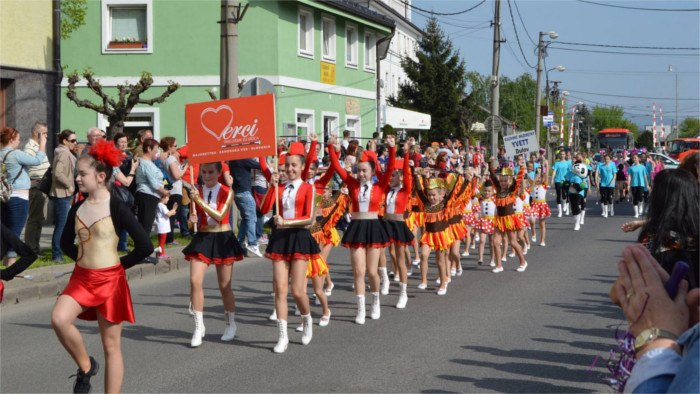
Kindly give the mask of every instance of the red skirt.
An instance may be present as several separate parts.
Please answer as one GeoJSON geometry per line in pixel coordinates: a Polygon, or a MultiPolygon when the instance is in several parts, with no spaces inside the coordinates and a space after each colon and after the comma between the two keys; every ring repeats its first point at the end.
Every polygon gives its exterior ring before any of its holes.
{"type": "Polygon", "coordinates": [[[126,320],[131,323],[135,322],[131,296],[124,269],[120,263],[111,267],[99,269],[87,269],[76,265],[68,284],[61,294],[70,296],[78,302],[82,307],[90,307],[84,313],[80,314],[78,318],[91,321],[97,320],[97,309],[106,320],[117,324],[126,320]]]}
{"type": "Polygon", "coordinates": [[[478,222],[475,215],[474,215],[473,211],[468,211],[470,212],[466,212],[462,215],[464,223],[467,227],[475,227],[478,222]]]}
{"type": "Polygon", "coordinates": [[[533,217],[541,219],[546,218],[551,216],[551,212],[547,202],[534,202],[532,205],[532,209],[533,217]]]}
{"type": "Polygon", "coordinates": [[[438,250],[445,250],[449,249],[454,241],[454,236],[451,230],[448,228],[444,230],[439,232],[429,232],[427,231],[423,232],[419,241],[421,245],[428,245],[431,249],[438,250]]]}
{"type": "Polygon", "coordinates": [[[510,215],[502,216],[496,216],[494,219],[494,224],[495,228],[502,232],[516,231],[523,227],[518,219],[514,213],[510,215]]]}
{"type": "Polygon", "coordinates": [[[468,235],[468,231],[463,221],[461,219],[458,223],[450,224],[450,230],[452,231],[453,235],[455,241],[464,239],[468,235]]]}
{"type": "Polygon", "coordinates": [[[520,228],[523,228],[530,227],[530,224],[527,217],[522,213],[516,213],[515,215],[517,219],[520,224],[520,228]]]}
{"type": "Polygon", "coordinates": [[[531,206],[529,205],[524,205],[522,214],[528,219],[534,218],[533,214],[533,210],[531,206]]]}
{"type": "Polygon", "coordinates": [[[488,234],[493,234],[494,232],[494,222],[493,218],[482,217],[478,222],[476,229],[481,232],[488,234]]]}

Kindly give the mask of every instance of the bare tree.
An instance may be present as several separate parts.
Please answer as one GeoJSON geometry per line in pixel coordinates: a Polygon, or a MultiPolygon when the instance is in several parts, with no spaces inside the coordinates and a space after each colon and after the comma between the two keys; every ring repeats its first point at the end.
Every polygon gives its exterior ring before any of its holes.
{"type": "Polygon", "coordinates": [[[109,126],[107,130],[107,138],[111,139],[114,134],[123,131],[124,122],[135,105],[144,104],[152,106],[157,103],[162,103],[181,86],[177,83],[170,80],[166,91],[156,98],[146,99],[139,98],[153,83],[152,75],[144,70],[137,84],[117,85],[118,95],[116,101],[105,93],[102,85],[94,77],[94,73],[88,69],[83,71],[82,77],[86,80],[88,88],[103,101],[98,104],[86,99],[81,99],[77,97],[76,85],[81,79],[77,71],[67,75],[68,83],[68,89],[66,96],[79,107],[87,108],[107,116],[109,126]]]}

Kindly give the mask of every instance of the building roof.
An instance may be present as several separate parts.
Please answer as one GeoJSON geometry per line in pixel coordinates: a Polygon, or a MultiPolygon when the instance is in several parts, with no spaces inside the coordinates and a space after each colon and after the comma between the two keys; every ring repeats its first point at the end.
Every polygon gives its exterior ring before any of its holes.
{"type": "Polygon", "coordinates": [[[322,0],[321,2],[351,13],[360,16],[378,24],[391,28],[395,28],[396,24],[394,20],[388,17],[350,0],[322,0]]]}
{"type": "Polygon", "coordinates": [[[412,28],[415,29],[418,34],[425,35],[421,28],[414,24],[390,6],[382,1],[376,0],[374,1],[370,0],[370,2],[377,6],[381,7],[398,19],[412,28]]]}

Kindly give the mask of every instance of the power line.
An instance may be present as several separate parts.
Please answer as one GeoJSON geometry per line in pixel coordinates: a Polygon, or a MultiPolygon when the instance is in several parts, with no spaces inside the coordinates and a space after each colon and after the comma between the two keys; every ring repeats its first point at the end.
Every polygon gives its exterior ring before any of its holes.
{"type": "Polygon", "coordinates": [[[510,3],[510,0],[508,0],[508,3],[509,11],[513,25],[513,29],[514,29],[518,46],[523,57],[527,65],[531,68],[535,68],[535,67],[531,65],[525,55],[520,42],[518,33],[513,15],[512,10],[510,3]]]}
{"type": "Polygon", "coordinates": [[[622,52],[594,50],[577,49],[569,48],[563,48],[554,46],[556,47],[551,47],[551,49],[567,51],[579,52],[598,53],[610,54],[621,55],[633,55],[656,56],[677,56],[692,57],[696,57],[700,56],[700,54],[689,54],[667,53],[660,53],[638,52],[622,52]]]}
{"type": "Polygon", "coordinates": [[[404,1],[405,0],[400,0],[400,2],[407,6],[411,7],[413,9],[428,13],[432,15],[440,15],[445,16],[458,15],[466,13],[475,9],[486,2],[486,0],[482,0],[481,2],[474,6],[468,9],[462,11],[451,13],[440,13],[423,9],[415,6],[404,1]]]}
{"type": "Polygon", "coordinates": [[[700,48],[688,47],[669,47],[647,46],[633,46],[623,45],[601,44],[582,43],[570,42],[559,41],[555,41],[551,44],[559,44],[581,46],[601,47],[610,48],[615,48],[638,49],[666,50],[700,50],[700,48]]]}
{"type": "Polygon", "coordinates": [[[633,7],[616,5],[600,3],[587,0],[576,0],[583,3],[584,3],[615,8],[629,9],[633,10],[652,11],[678,12],[696,12],[700,11],[700,9],[667,9],[651,8],[633,7]]]}
{"type": "Polygon", "coordinates": [[[529,40],[530,40],[533,45],[537,46],[537,45],[533,39],[531,38],[530,34],[527,29],[525,25],[522,17],[520,13],[519,8],[516,1],[514,0],[513,1],[514,6],[515,4],[516,11],[517,13],[529,40]]]}
{"type": "MultiPolygon", "coordinates": [[[[676,100],[676,98],[649,97],[639,96],[618,95],[612,94],[603,93],[587,92],[568,89],[568,91],[583,94],[596,95],[601,96],[616,97],[627,98],[638,99],[661,100],[676,100]]],[[[700,101],[700,98],[678,98],[678,100],[687,101],[700,101]]]]}
{"type": "MultiPolygon", "coordinates": [[[[675,74],[667,71],[645,71],[623,70],[598,70],[576,69],[568,68],[567,66],[566,72],[576,73],[603,74],[614,74],[618,75],[641,74],[639,75],[661,74],[671,76],[675,74]]],[[[679,72],[679,74],[695,75],[700,74],[700,72],[696,71],[693,72],[689,71],[684,72],[679,72]]]]}

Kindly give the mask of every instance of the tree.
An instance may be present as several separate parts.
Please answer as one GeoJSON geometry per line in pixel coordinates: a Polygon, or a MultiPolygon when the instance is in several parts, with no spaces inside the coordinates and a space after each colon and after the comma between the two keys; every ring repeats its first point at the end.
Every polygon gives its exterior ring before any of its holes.
{"type": "Polygon", "coordinates": [[[512,80],[508,77],[502,76],[500,82],[500,95],[499,97],[500,115],[516,123],[520,130],[534,130],[535,116],[533,110],[533,106],[536,96],[536,82],[529,73],[525,73],[512,80]]]}
{"type": "Polygon", "coordinates": [[[700,119],[696,118],[686,118],[680,125],[679,130],[680,134],[678,135],[682,138],[696,137],[696,136],[700,135],[700,119]]]}
{"type": "Polygon", "coordinates": [[[169,84],[165,91],[158,97],[147,99],[140,98],[142,94],[151,87],[153,80],[151,74],[147,72],[143,72],[140,79],[136,84],[122,85],[117,85],[118,97],[116,101],[105,94],[103,87],[98,80],[94,79],[94,73],[88,69],[84,71],[82,77],[86,80],[88,88],[101,99],[101,104],[96,104],[89,100],[85,99],[79,99],[77,96],[76,85],[81,79],[77,71],[67,75],[68,83],[68,90],[65,95],[79,107],[89,108],[99,113],[106,115],[109,123],[107,131],[107,138],[111,139],[114,134],[123,131],[124,122],[135,105],[140,104],[153,105],[157,103],[163,103],[166,99],[181,86],[173,81],[169,81],[169,84]]]}
{"type": "Polygon", "coordinates": [[[607,107],[599,106],[595,106],[592,111],[593,123],[594,128],[598,131],[610,128],[621,128],[628,129],[634,136],[636,141],[638,137],[638,126],[630,120],[624,118],[624,111],[622,107],[616,106],[607,107]]]}
{"type": "Polygon", "coordinates": [[[466,84],[464,61],[460,59],[459,51],[454,49],[452,44],[440,27],[436,18],[431,16],[427,22],[424,34],[418,42],[417,61],[407,57],[402,60],[402,67],[408,76],[408,81],[400,83],[398,97],[388,97],[390,105],[431,114],[431,128],[427,133],[427,137],[433,140],[438,140],[449,137],[463,137],[463,130],[460,124],[459,108],[466,84]]]}
{"type": "Polygon", "coordinates": [[[653,136],[652,132],[648,131],[644,131],[639,134],[639,137],[635,144],[636,148],[645,148],[649,150],[653,150],[654,146],[653,145],[653,136]]]}
{"type": "Polygon", "coordinates": [[[85,17],[87,9],[87,0],[62,0],[60,6],[61,19],[60,38],[63,40],[70,38],[71,33],[76,30],[81,26],[85,24],[85,17]]]}

